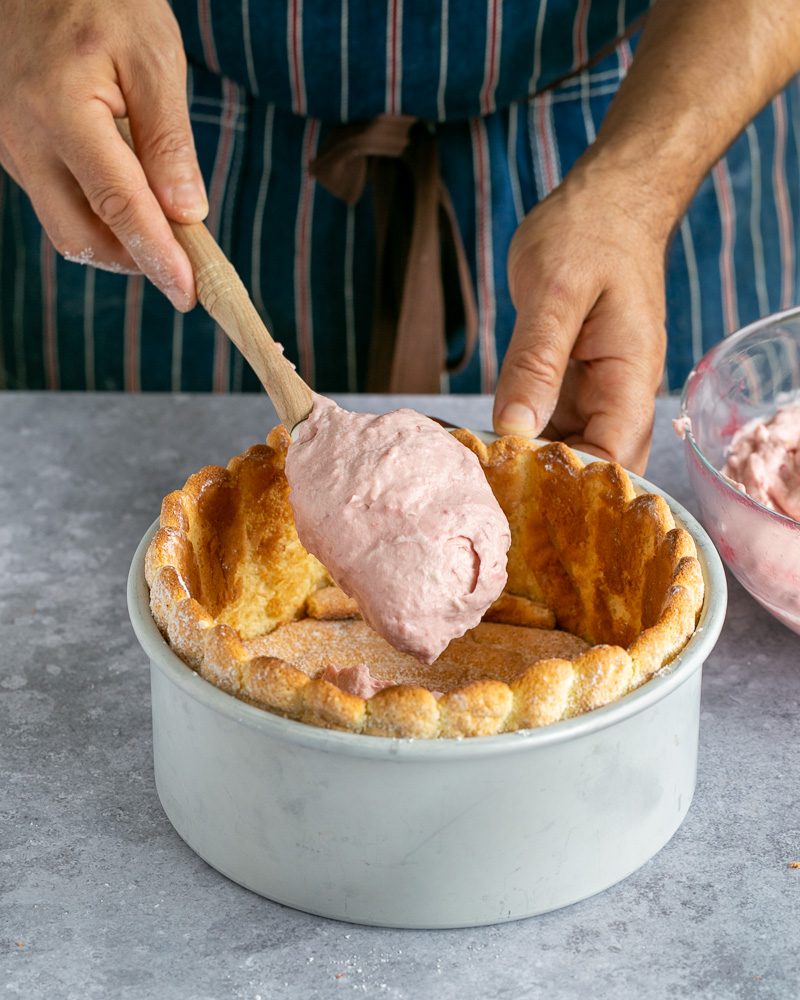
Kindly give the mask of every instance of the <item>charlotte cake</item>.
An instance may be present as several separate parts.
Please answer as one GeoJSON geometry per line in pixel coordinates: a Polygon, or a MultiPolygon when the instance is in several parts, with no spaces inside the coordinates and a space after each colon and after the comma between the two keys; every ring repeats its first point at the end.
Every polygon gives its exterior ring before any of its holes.
{"type": "Polygon", "coordinates": [[[461,443],[476,454],[511,527],[507,589],[476,628],[453,642],[430,667],[390,647],[361,620],[357,605],[333,585],[324,567],[301,546],[295,530],[283,467],[290,436],[281,427],[224,467],[205,467],[163,500],[160,523],[145,560],[152,615],[174,651],[193,669],[226,692],[269,711],[314,725],[369,735],[422,738],[480,736],[545,725],[604,706],[644,683],[680,651],[695,630],[703,599],[703,580],[692,537],[675,523],[668,506],[658,495],[637,495],[628,475],[617,465],[598,461],[587,466],[564,444],[539,445],[517,437],[505,437],[487,446],[468,431],[454,432],[461,443]]]}

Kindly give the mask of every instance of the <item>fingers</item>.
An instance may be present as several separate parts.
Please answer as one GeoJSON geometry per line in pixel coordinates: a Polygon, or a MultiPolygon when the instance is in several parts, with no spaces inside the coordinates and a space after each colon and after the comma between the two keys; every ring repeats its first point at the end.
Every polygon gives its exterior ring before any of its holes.
{"type": "Polygon", "coordinates": [[[80,186],[92,210],[101,222],[110,229],[138,266],[170,300],[177,310],[186,311],[195,304],[194,278],[188,258],[174,237],[160,205],[149,185],[139,160],[120,135],[107,106],[98,102],[83,111],[80,121],[67,122],[58,139],[58,146],[66,164],[80,186]]]}
{"type": "Polygon", "coordinates": [[[664,352],[663,316],[659,303],[638,306],[620,296],[601,297],[587,316],[566,306],[558,310],[558,299],[537,309],[535,321],[527,322],[520,312],[496,393],[494,424],[498,433],[532,434],[564,440],[570,446],[618,463],[635,472],[644,472],[650,449],[656,392],[663,372],[664,352]]]}
{"type": "Polygon", "coordinates": [[[519,310],[512,338],[505,358],[496,390],[493,419],[495,429],[498,433],[536,435],[546,426],[555,409],[572,348],[580,329],[583,315],[567,297],[556,293],[541,295],[531,288],[519,310]]]}
{"type": "Polygon", "coordinates": [[[91,209],[74,177],[58,161],[48,160],[25,172],[27,194],[36,206],[39,219],[57,251],[69,260],[116,272],[138,273],[139,269],[129,254],[108,228],[103,225],[91,209]]]}
{"type": "Polygon", "coordinates": [[[651,373],[634,359],[605,358],[582,367],[575,390],[578,410],[585,419],[585,425],[579,432],[565,436],[566,444],[604,459],[617,462],[633,472],[642,474],[646,466],[651,444],[655,405],[655,392],[651,373]]]}
{"type": "Polygon", "coordinates": [[[157,72],[150,66],[134,67],[130,81],[122,80],[135,149],[151,188],[167,216],[177,222],[190,223],[203,221],[208,212],[207,196],[197,160],[186,97],[185,62],[180,44],[163,50],[157,72]]]}

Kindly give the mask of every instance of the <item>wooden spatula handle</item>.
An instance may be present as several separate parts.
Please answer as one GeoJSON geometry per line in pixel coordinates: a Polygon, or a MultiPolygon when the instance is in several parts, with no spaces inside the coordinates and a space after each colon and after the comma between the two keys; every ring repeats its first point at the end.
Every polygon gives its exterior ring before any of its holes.
{"type": "Polygon", "coordinates": [[[205,225],[201,223],[186,225],[171,223],[174,235],[186,252],[193,267],[198,300],[244,355],[268,393],[282,422],[290,429],[309,415],[313,404],[311,390],[296,372],[267,330],[237,273],[205,225]]]}
{"type": "MultiPolygon", "coordinates": [[[[171,222],[173,233],[187,254],[193,269],[198,300],[246,358],[269,395],[282,423],[290,429],[310,415],[313,403],[311,390],[295,370],[267,330],[236,271],[205,225],[201,223],[185,225],[171,222]]],[[[116,121],[120,133],[133,150],[134,146],[127,118],[116,121]]]]}

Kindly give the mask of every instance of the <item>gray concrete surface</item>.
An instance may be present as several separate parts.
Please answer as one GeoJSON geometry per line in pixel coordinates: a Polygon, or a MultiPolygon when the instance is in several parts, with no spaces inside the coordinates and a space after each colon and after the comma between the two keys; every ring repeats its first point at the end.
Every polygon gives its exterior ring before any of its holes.
{"type": "MultiPolygon", "coordinates": [[[[495,928],[439,932],[395,931],[351,926],[298,913],[251,894],[210,869],[179,840],[161,810],[153,783],[148,672],[127,620],[124,579],[135,545],[158,511],[160,498],[200,465],[223,461],[262,436],[274,418],[264,398],[6,394],[0,404],[0,997],[78,1000],[286,1000],[362,996],[409,1000],[483,998],[794,998],[800,995],[800,871],[788,867],[800,854],[800,639],[776,623],[732,580],[728,621],[704,678],[698,790],[689,817],[668,846],[642,870],[598,897],[549,915],[495,928]]],[[[649,477],[693,510],[680,447],[668,425],[677,403],[661,400],[649,477]]],[[[488,427],[488,399],[420,400],[419,407],[459,423],[488,427]]]]}

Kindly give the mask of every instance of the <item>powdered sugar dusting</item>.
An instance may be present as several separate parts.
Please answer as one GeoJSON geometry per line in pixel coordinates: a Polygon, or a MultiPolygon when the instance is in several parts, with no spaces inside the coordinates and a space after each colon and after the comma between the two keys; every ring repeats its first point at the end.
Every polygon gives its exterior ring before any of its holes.
{"type": "Polygon", "coordinates": [[[87,247],[76,253],[72,253],[68,251],[64,251],[63,256],[68,262],[91,267],[112,273],[119,274],[134,275],[140,273],[138,270],[134,269],[123,268],[118,262],[105,262],[97,259],[94,251],[91,247],[87,247]]]}
{"type": "Polygon", "coordinates": [[[550,658],[573,659],[589,647],[583,640],[567,632],[484,622],[452,642],[432,665],[424,665],[410,655],[393,648],[364,622],[357,620],[323,621],[305,619],[280,626],[268,635],[253,638],[245,643],[249,656],[276,656],[312,677],[321,677],[363,697],[371,696],[343,685],[366,683],[378,690],[398,684],[423,686],[435,694],[451,691],[465,684],[482,679],[495,679],[508,683],[537,661],[550,658]]]}

